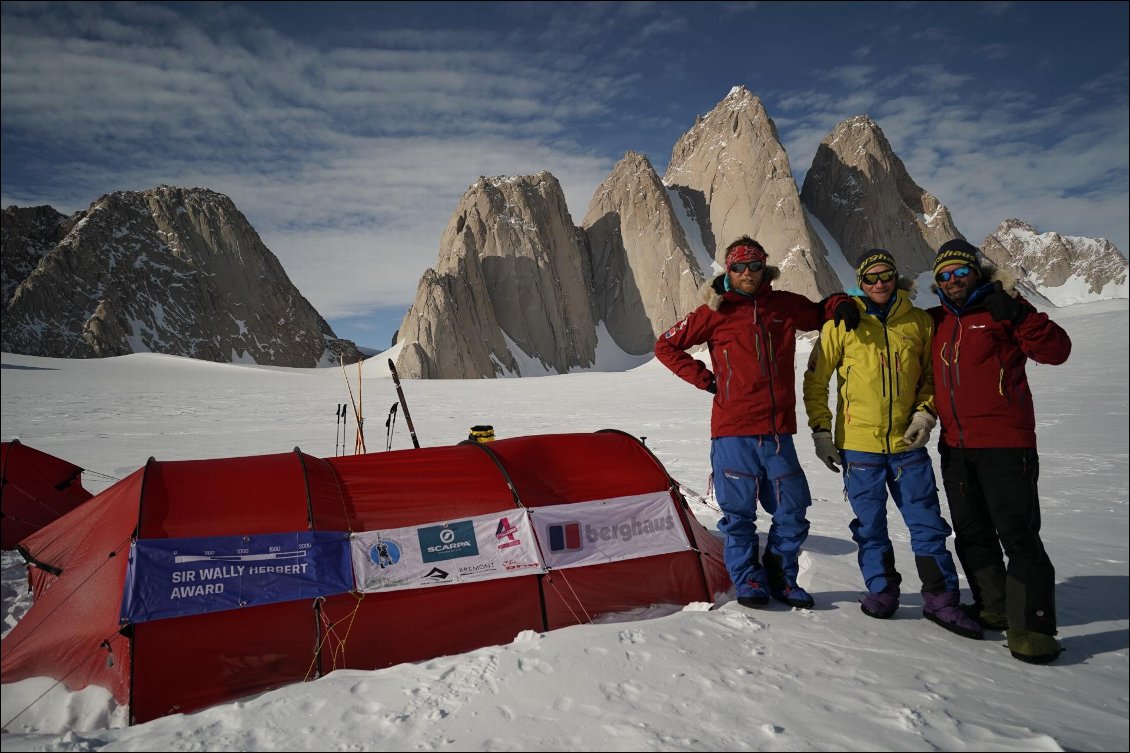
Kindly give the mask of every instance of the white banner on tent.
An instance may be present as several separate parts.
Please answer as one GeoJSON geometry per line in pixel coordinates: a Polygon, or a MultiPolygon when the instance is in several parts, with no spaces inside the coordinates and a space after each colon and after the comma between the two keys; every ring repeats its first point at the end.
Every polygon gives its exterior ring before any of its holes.
{"type": "Polygon", "coordinates": [[[531,512],[534,528],[541,543],[546,566],[551,569],[585,566],[686,550],[691,548],[669,491],[600,500],[533,508],[531,512]]]}
{"type": "Polygon", "coordinates": [[[363,592],[399,590],[544,573],[526,509],[517,509],[455,521],[445,521],[419,526],[356,533],[351,536],[351,552],[356,590],[363,592]]]}

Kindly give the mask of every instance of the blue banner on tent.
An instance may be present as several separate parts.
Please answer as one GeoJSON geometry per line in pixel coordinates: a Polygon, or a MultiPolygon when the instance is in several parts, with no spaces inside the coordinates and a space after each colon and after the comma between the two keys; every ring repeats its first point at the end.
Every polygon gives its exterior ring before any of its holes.
{"type": "Polygon", "coordinates": [[[135,623],[345,593],[354,588],[348,532],[307,532],[221,537],[139,540],[132,544],[121,611],[122,623],[135,623]]]}

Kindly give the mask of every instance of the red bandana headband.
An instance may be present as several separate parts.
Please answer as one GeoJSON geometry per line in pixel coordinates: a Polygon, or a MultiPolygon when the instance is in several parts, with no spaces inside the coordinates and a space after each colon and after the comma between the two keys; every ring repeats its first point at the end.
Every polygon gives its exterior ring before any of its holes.
{"type": "Polygon", "coordinates": [[[758,261],[763,263],[767,261],[767,254],[760,246],[746,245],[742,245],[733,248],[726,254],[726,266],[728,267],[734,263],[758,261]]]}

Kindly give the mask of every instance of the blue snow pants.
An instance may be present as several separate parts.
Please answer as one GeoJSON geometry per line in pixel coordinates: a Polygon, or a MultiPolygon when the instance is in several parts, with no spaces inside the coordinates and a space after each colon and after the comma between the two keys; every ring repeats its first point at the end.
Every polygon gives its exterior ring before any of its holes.
{"type": "Polygon", "coordinates": [[[888,533],[886,501],[888,490],[908,529],[923,592],[934,593],[959,590],[958,578],[953,558],[945,544],[952,530],[941,514],[938,491],[930,458],[925,448],[908,452],[889,454],[842,450],[845,491],[856,517],[848,526],[857,545],[859,566],[869,592],[876,593],[900,584],[901,578],[894,566],[893,546],[888,533]]]}
{"type": "Polygon", "coordinates": [[[799,551],[808,534],[810,524],[804,515],[812,500],[808,483],[798,460],[792,435],[720,436],[712,440],[711,460],[716,498],[723,514],[717,528],[725,534],[724,557],[726,565],[739,597],[749,595],[748,581],[757,581],[764,589],[768,581],[760,556],[756,522],[758,502],[772,518],[765,551],[778,556],[787,585],[796,586],[799,551]]]}

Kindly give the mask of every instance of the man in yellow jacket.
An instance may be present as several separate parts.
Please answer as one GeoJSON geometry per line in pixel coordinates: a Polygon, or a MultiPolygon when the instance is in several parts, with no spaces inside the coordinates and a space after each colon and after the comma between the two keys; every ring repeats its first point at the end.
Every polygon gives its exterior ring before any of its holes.
{"type": "Polygon", "coordinates": [[[845,493],[856,517],[848,524],[858,548],[858,562],[868,590],[860,607],[865,614],[882,620],[894,615],[899,605],[901,580],[888,531],[886,506],[888,489],[909,530],[917,569],[921,582],[925,616],[948,630],[977,640],[983,637],[982,627],[961,609],[956,565],[945,543],[952,530],[942,516],[931,459],[925,447],[936,421],[933,404],[931,348],[934,325],[929,313],[913,306],[907,286],[900,286],[894,258],[885,250],[873,249],[860,256],[856,270],[862,295],[854,298],[862,313],[859,326],[851,333],[833,321],[825,324],[811,354],[804,380],[804,400],[818,457],[832,472],[843,472],[845,493]],[[837,375],[837,406],[833,439],[828,387],[832,373],[837,375]]]}

